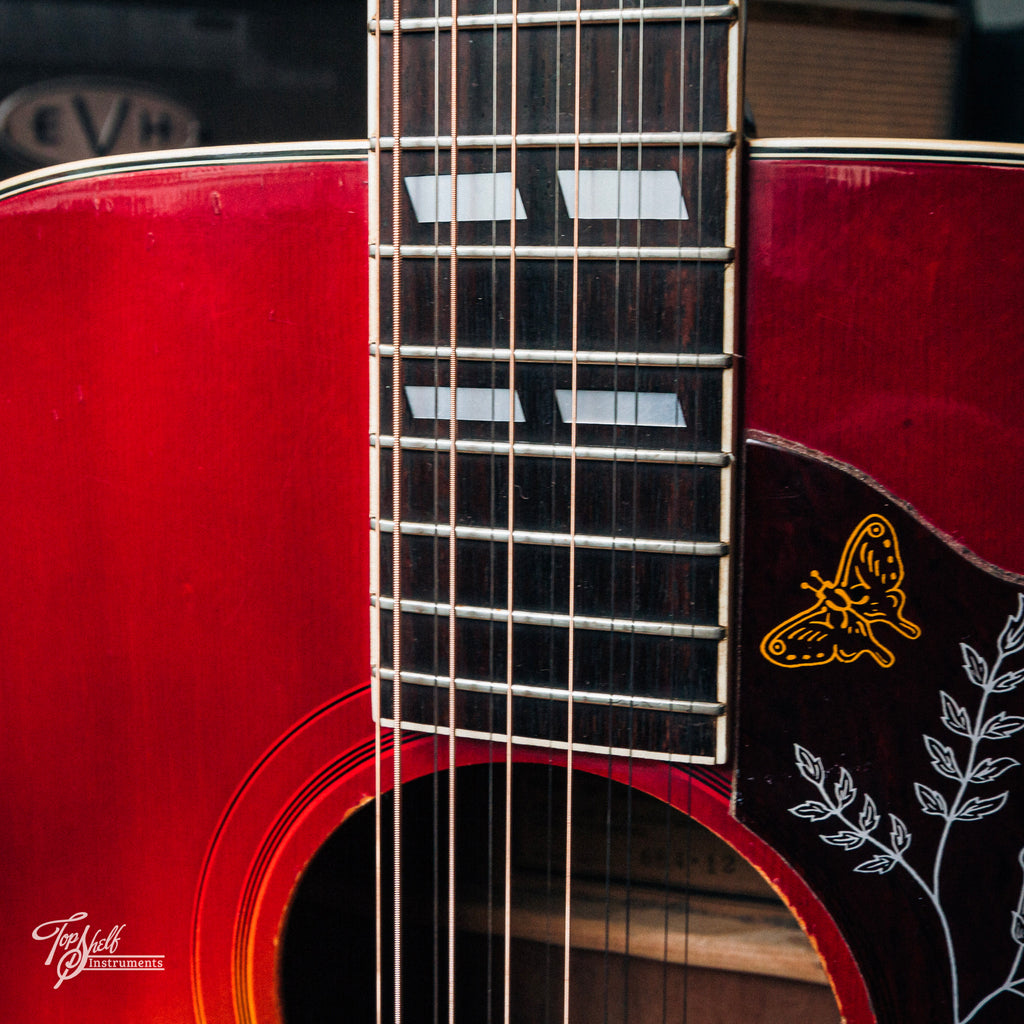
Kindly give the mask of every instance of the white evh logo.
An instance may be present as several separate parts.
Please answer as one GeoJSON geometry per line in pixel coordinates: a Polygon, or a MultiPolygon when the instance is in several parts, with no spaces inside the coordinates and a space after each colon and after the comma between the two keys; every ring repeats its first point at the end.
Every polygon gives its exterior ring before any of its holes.
{"type": "Polygon", "coordinates": [[[199,122],[188,108],[148,87],[129,82],[85,79],[60,79],[25,87],[12,94],[0,104],[0,138],[7,149],[39,166],[109,155],[186,147],[198,144],[199,122]]]}

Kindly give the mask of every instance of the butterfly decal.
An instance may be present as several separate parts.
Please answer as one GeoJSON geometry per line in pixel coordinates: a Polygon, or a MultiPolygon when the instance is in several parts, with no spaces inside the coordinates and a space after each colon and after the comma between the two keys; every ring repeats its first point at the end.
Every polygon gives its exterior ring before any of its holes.
{"type": "Polygon", "coordinates": [[[820,666],[835,661],[850,663],[866,653],[885,669],[891,667],[895,660],[893,653],[875,637],[875,628],[882,623],[910,640],[921,636],[920,628],[903,617],[905,595],[902,589],[904,569],[894,528],[884,516],[873,514],[863,519],[852,532],[844,548],[833,580],[825,580],[816,569],[811,572],[812,581],[801,583],[801,588],[812,591],[816,598],[813,605],[781,623],[765,636],[760,646],[761,655],[774,664],[786,668],[820,666]]]}

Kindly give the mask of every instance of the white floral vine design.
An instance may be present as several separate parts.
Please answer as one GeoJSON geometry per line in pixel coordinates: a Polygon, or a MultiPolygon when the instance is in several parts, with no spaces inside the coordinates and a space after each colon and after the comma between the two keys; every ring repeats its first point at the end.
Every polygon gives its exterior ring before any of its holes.
{"type": "MultiPolygon", "coordinates": [[[[904,820],[890,813],[888,837],[878,831],[882,820],[872,797],[864,793],[858,812],[854,807],[859,794],[847,767],[827,771],[821,759],[800,745],[794,744],[796,765],[802,777],[816,788],[820,797],[790,807],[790,813],[813,822],[837,821],[842,829],[819,836],[825,843],[852,851],[866,846],[873,854],[853,868],[860,874],[885,874],[897,867],[903,869],[930,901],[942,928],[950,973],[954,1024],[966,1024],[1002,993],[1024,998],[1024,882],[1008,926],[1017,950],[1004,980],[967,1011],[961,1011],[956,949],[943,903],[942,870],[950,832],[955,823],[976,821],[999,812],[1008,801],[1008,790],[993,796],[974,795],[971,787],[990,783],[1021,763],[1015,758],[980,756],[982,742],[1005,739],[1024,729],[1024,717],[989,710],[990,698],[1014,691],[1024,680],[1024,666],[1009,670],[1004,665],[1011,656],[1024,652],[1024,595],[1018,595],[1017,612],[1008,618],[998,639],[996,657],[991,665],[968,644],[961,644],[962,666],[969,682],[982,691],[974,717],[947,692],[940,692],[942,726],[968,744],[959,756],[949,744],[929,735],[922,737],[934,770],[953,785],[945,793],[919,782],[914,783],[915,797],[924,814],[941,818],[944,823],[933,854],[930,872],[917,869],[906,858],[913,837],[904,820]]],[[[1024,869],[1024,848],[1017,857],[1024,869]]]]}

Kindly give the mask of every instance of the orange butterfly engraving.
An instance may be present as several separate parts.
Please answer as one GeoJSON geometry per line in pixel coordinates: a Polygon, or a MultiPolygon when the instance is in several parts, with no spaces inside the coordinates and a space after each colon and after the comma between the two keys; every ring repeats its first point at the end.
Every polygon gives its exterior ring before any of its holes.
{"type": "Polygon", "coordinates": [[[883,668],[891,667],[895,660],[893,654],[875,637],[874,628],[879,624],[885,624],[910,640],[922,635],[919,627],[903,617],[905,595],[901,588],[904,576],[904,569],[894,528],[882,515],[872,514],[863,519],[852,532],[842,553],[834,580],[826,580],[814,569],[811,574],[815,581],[801,583],[801,588],[811,590],[817,598],[813,606],[786,620],[766,635],[759,648],[763,656],[776,665],[788,668],[824,665],[834,660],[848,663],[867,653],[883,668]]]}

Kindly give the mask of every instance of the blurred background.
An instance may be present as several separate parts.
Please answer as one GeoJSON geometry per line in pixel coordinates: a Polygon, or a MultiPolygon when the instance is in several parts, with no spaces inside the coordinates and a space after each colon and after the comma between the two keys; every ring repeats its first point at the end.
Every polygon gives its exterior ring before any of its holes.
{"type": "MultiPolygon", "coordinates": [[[[190,0],[0,0],[0,178],[66,160],[181,145],[361,138],[366,134],[365,51],[365,0],[190,0]]],[[[1024,142],[1024,0],[748,0],[747,99],[756,134],[763,136],[876,136],[1024,142]]]]}

